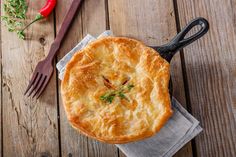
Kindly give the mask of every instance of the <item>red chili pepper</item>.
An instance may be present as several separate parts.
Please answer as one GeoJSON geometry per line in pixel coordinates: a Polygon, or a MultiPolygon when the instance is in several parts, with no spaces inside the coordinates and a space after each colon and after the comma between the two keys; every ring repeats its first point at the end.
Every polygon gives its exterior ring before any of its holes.
{"type": "Polygon", "coordinates": [[[52,12],[55,7],[56,3],[56,0],[48,0],[45,6],[40,10],[40,14],[44,17],[46,17],[52,12]]]}
{"type": "Polygon", "coordinates": [[[56,5],[57,0],[47,0],[47,1],[44,7],[40,10],[38,15],[36,15],[35,19],[24,28],[19,32],[23,33],[25,29],[29,27],[29,26],[37,21],[38,21],[50,15],[51,11],[52,12],[56,5]]]}

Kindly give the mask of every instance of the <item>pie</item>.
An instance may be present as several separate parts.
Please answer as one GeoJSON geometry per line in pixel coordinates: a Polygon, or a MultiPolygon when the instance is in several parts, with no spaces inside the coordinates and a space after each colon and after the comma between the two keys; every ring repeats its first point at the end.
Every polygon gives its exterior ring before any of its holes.
{"type": "Polygon", "coordinates": [[[170,76],[170,64],[164,59],[153,49],[146,46],[141,42],[133,39],[121,37],[106,37],[95,41],[89,44],[83,49],[76,53],[67,65],[62,82],[61,90],[64,107],[69,121],[72,126],[81,133],[103,142],[116,144],[121,143],[125,143],[140,140],[152,136],[160,130],[172,114],[171,103],[168,87],[170,76]]]}

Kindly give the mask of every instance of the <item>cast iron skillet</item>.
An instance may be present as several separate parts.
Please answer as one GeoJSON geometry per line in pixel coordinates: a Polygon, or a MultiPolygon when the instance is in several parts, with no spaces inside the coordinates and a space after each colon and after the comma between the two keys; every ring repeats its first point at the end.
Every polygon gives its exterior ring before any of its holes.
{"type": "MultiPolygon", "coordinates": [[[[164,45],[160,46],[152,47],[154,49],[165,59],[169,62],[171,61],[171,60],[178,50],[179,50],[190,44],[200,38],[208,32],[209,28],[209,24],[207,20],[201,17],[200,17],[191,21],[188,25],[183,28],[181,32],[180,32],[168,43],[164,45]],[[200,26],[200,30],[194,34],[186,38],[185,39],[186,35],[196,26],[200,26]]],[[[173,90],[172,86],[172,82],[170,79],[169,88],[170,93],[172,96],[172,90],[173,90]]]]}

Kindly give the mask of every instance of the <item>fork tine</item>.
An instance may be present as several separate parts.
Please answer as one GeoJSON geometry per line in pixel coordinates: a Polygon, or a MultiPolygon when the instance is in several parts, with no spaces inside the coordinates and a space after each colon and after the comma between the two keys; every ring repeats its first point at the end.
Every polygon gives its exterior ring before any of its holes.
{"type": "Polygon", "coordinates": [[[24,93],[25,96],[26,94],[30,88],[31,88],[35,81],[38,75],[38,72],[34,72],[32,77],[27,87],[25,92],[24,93]]]}
{"type": "Polygon", "coordinates": [[[47,76],[46,80],[45,80],[43,85],[38,93],[37,98],[38,99],[40,97],[46,86],[49,82],[50,78],[50,76],[47,76]]]}
{"type": "Polygon", "coordinates": [[[36,79],[34,84],[32,84],[32,87],[29,92],[28,97],[31,96],[31,95],[33,92],[37,87],[42,77],[42,75],[41,73],[39,77],[36,78],[38,79],[36,79]]]}
{"type": "Polygon", "coordinates": [[[39,84],[35,90],[33,97],[34,98],[40,90],[45,81],[47,77],[48,76],[42,76],[42,79],[41,79],[39,84]]]}

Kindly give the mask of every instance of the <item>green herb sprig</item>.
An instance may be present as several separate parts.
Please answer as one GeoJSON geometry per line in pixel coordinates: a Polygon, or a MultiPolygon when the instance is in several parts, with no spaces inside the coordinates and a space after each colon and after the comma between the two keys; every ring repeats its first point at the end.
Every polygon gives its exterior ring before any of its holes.
{"type": "Polygon", "coordinates": [[[9,32],[16,32],[19,38],[23,39],[25,38],[25,34],[20,31],[19,31],[24,25],[24,24],[23,20],[26,19],[26,14],[28,6],[27,5],[26,0],[4,0],[3,8],[4,10],[5,15],[0,17],[2,18],[2,21],[4,21],[7,27],[9,32]]]}
{"type": "Polygon", "coordinates": [[[128,101],[129,101],[129,100],[125,94],[129,92],[134,86],[135,85],[129,84],[128,85],[120,87],[119,89],[110,91],[101,96],[100,95],[100,100],[101,100],[107,103],[112,103],[112,102],[117,95],[120,99],[124,99],[128,101]]]}

